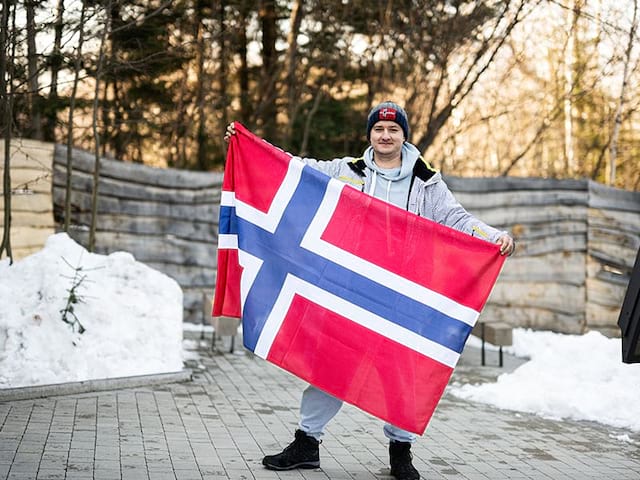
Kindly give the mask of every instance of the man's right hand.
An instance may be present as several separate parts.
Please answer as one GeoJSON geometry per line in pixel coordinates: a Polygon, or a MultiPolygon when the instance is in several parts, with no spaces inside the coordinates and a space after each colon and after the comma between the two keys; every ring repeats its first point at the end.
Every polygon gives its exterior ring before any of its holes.
{"type": "Polygon", "coordinates": [[[226,131],[224,137],[224,141],[228,143],[233,135],[237,134],[236,133],[234,122],[232,122],[227,126],[226,131]]]}

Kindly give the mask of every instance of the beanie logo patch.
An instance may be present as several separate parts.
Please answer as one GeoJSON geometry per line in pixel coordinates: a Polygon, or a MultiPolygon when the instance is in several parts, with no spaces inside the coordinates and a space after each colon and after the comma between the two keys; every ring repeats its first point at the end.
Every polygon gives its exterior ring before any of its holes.
{"type": "Polygon", "coordinates": [[[386,120],[393,121],[396,119],[396,115],[397,113],[395,109],[386,107],[380,110],[378,116],[379,120],[386,120]]]}

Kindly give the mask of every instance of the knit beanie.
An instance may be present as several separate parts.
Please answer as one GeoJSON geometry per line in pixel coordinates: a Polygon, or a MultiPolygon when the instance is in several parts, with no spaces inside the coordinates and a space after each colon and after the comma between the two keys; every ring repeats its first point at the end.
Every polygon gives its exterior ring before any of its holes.
{"type": "Polygon", "coordinates": [[[394,102],[386,101],[372,108],[368,116],[367,123],[367,139],[370,140],[370,132],[376,122],[381,121],[392,121],[398,124],[402,128],[404,135],[406,141],[409,137],[409,128],[407,115],[404,109],[394,102]]]}

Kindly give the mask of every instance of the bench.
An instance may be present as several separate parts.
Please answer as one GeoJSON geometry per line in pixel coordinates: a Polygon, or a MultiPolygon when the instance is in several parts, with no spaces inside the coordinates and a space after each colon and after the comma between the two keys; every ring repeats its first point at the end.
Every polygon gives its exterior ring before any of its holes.
{"type": "Polygon", "coordinates": [[[472,332],[472,334],[480,338],[481,340],[481,365],[486,366],[485,355],[485,342],[486,342],[499,347],[499,366],[503,367],[503,346],[511,346],[513,343],[512,330],[513,330],[512,326],[504,322],[492,322],[479,320],[476,324],[472,332]]]}

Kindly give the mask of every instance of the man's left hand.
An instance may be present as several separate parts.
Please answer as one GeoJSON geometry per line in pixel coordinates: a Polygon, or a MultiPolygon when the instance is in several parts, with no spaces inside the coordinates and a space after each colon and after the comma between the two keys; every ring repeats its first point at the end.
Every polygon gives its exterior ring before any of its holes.
{"type": "Polygon", "coordinates": [[[506,255],[511,256],[515,249],[515,243],[512,237],[508,235],[503,235],[496,241],[500,246],[500,251],[501,255],[506,255]]]}

